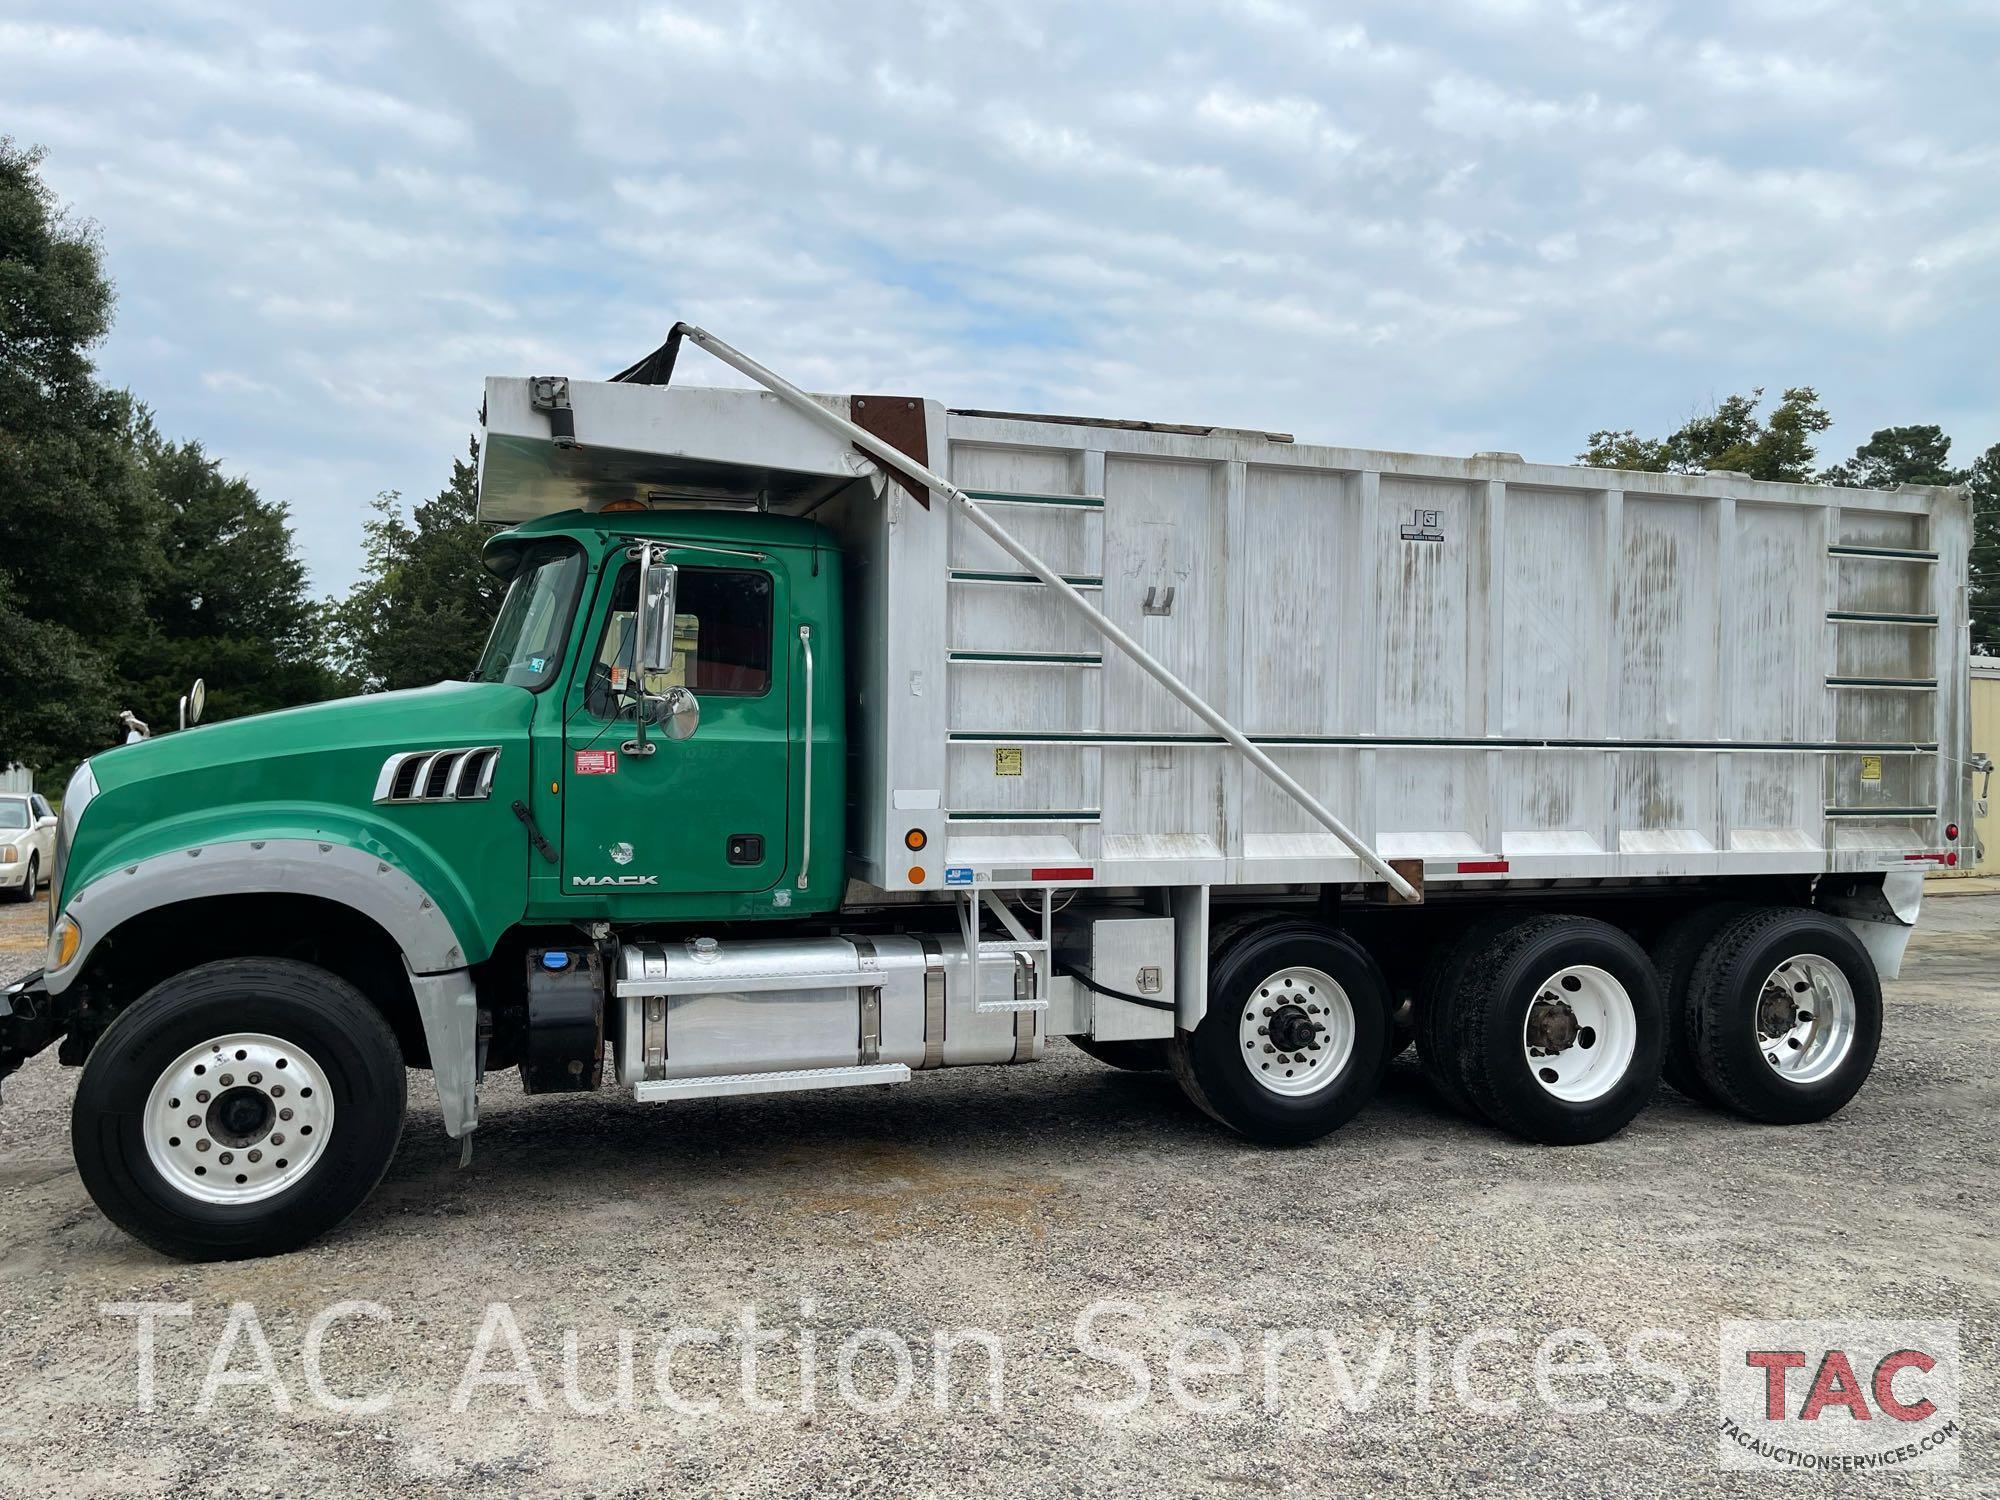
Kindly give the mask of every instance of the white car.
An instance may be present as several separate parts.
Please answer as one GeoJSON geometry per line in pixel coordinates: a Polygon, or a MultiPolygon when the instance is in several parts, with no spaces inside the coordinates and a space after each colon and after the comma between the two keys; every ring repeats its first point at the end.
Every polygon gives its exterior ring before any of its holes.
{"type": "Polygon", "coordinates": [[[31,901],[52,867],[57,820],[45,798],[36,793],[0,793],[0,891],[19,901],[31,901]]]}

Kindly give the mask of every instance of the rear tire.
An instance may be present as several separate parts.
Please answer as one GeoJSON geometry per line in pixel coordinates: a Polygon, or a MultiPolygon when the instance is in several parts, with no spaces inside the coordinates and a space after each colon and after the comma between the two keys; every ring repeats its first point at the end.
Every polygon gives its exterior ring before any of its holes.
{"type": "Polygon", "coordinates": [[[1526,918],[1485,934],[1454,957],[1455,984],[1439,994],[1432,1023],[1437,1068],[1461,1096],[1496,1126],[1525,1139],[1551,1144],[1580,1144],[1604,1140],[1622,1129],[1648,1103],[1659,1081],[1663,1041],[1663,1009],[1657,978],[1645,953],[1627,934],[1599,920],[1545,914],[1526,918]]]}
{"type": "Polygon", "coordinates": [[[1685,913],[1661,932],[1648,949],[1660,979],[1665,1013],[1665,1046],[1662,1065],[1663,1080],[1686,1097],[1700,1103],[1715,1104],[1715,1095],[1701,1076],[1695,1060],[1694,1027],[1689,989],[1694,967],[1720,930],[1749,909],[1739,903],[1719,902],[1685,913]]]}
{"type": "Polygon", "coordinates": [[[1866,1081],[1879,1049],[1883,1010],[1879,979],[1866,949],[1844,923],[1807,908],[1765,908],[1743,913],[1724,926],[1694,964],[1689,991],[1695,1063],[1717,1103],[1750,1119],[1775,1124],[1805,1123],[1827,1118],[1848,1103],[1866,1081]]]}
{"type": "Polygon", "coordinates": [[[1387,984],[1373,958],[1348,935],[1308,922],[1282,921],[1247,931],[1221,951],[1212,968],[1207,1013],[1195,1031],[1177,1033],[1171,1053],[1175,1075],[1194,1102],[1222,1124],[1252,1139],[1273,1144],[1299,1144],[1323,1136],[1347,1121],[1367,1103],[1381,1082],[1390,1029],[1387,984]]]}
{"type": "Polygon", "coordinates": [[[1083,1036],[1072,1036],[1068,1039],[1082,1052],[1103,1064],[1123,1071],[1144,1072],[1164,1071],[1170,1067],[1169,1050],[1171,1043],[1166,1039],[1103,1041],[1083,1036]]]}
{"type": "Polygon", "coordinates": [[[116,1017],[89,1054],[72,1109],[72,1144],[80,1176],[97,1206],[120,1228],[163,1254],[186,1260],[227,1260],[269,1255],[299,1247],[342,1222],[384,1175],[399,1139],[406,1105],[406,1074],[395,1036],[378,1010],[352,985],[325,970],[293,960],[229,959],[198,966],[159,984],[116,1017]]]}

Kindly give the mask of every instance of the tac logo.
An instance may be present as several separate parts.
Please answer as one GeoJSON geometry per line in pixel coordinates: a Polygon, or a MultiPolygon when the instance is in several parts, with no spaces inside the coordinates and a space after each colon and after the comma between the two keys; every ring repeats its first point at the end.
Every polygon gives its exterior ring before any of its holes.
{"type": "Polygon", "coordinates": [[[651,875],[591,876],[580,875],[572,877],[572,886],[586,888],[627,888],[657,886],[659,877],[651,875]]]}
{"type": "Polygon", "coordinates": [[[1718,1458],[1723,1468],[1833,1472],[1954,1469],[1958,1466],[1960,1366],[1957,1324],[1876,1320],[1724,1322],[1720,1337],[1718,1458]]]}

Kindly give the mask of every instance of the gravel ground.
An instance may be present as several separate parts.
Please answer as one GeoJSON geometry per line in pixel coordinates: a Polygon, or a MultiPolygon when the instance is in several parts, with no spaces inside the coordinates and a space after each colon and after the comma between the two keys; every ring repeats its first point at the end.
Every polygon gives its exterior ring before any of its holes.
{"type": "MultiPolygon", "coordinates": [[[[33,1495],[849,1493],[931,1495],[1754,1495],[1838,1491],[1996,1495],[1994,1339],[2000,1331],[2000,1147],[1993,1122],[2000,1097],[2000,895],[1934,898],[1891,996],[1883,1052],[1869,1088],[1834,1121],[1791,1129],[1754,1128],[1667,1093],[1616,1141],[1563,1151],[1525,1147],[1445,1112],[1406,1059],[1360,1119],[1316,1147],[1284,1153],[1248,1147],[1209,1126],[1163,1077],[1115,1074],[1061,1043],[1044,1066],[931,1075],[899,1089],[646,1107],[622,1099],[524,1099],[506,1078],[486,1086],[476,1160],[460,1171],[424,1075],[414,1075],[409,1126],[387,1180],[347,1226],[305,1252],[257,1263],[195,1267],[166,1263],[105,1224],[82,1191],[67,1154],[67,1111],[76,1076],[45,1053],[6,1084],[0,1145],[0,1494],[33,1495]],[[1965,1356],[1964,1456],[1957,1473],[1762,1478],[1716,1467],[1716,1340],[1722,1319],[1784,1316],[1955,1319],[1965,1356]],[[1549,1389],[1566,1403],[1604,1396],[1602,1414],[1559,1413],[1536,1392],[1535,1348],[1565,1326],[1590,1330],[1609,1347],[1613,1374],[1557,1376],[1549,1389]],[[540,1389],[482,1384],[452,1409],[490,1303],[509,1308],[540,1389]],[[1196,1326],[1225,1330],[1244,1349],[1244,1368],[1183,1381],[1214,1413],[1185,1411],[1168,1383],[1172,1345],[1196,1326]],[[1311,1344],[1280,1349],[1266,1405],[1266,1335],[1292,1327],[1331,1329],[1355,1379],[1388,1337],[1380,1388],[1347,1410],[1326,1356],[1311,1344]],[[666,1400],[654,1386],[653,1360],[672,1330],[733,1330],[746,1307],[773,1335],[746,1396],[737,1339],[677,1346],[666,1400]],[[375,1415],[328,1409],[306,1382],[310,1320],[344,1298],[380,1303],[385,1315],[338,1320],[320,1347],[323,1390],[389,1398],[375,1415]],[[997,1412],[979,1345],[959,1345],[943,1409],[933,1400],[933,1333],[968,1327],[991,1332],[1003,1360],[997,1412]],[[142,1300],[189,1305],[159,1324],[152,1409],[137,1392],[134,1323],[101,1305],[142,1300]],[[255,1306],[221,1369],[253,1374],[262,1333],[288,1412],[266,1383],[201,1389],[237,1301],[255,1306]],[[574,1332],[578,1392],[592,1404],[615,1395],[620,1333],[634,1348],[633,1409],[573,1411],[565,1393],[563,1339],[574,1332]],[[1517,1342],[1483,1344],[1467,1368],[1474,1397],[1515,1410],[1471,1410],[1452,1391],[1452,1352],[1477,1328],[1511,1329],[1517,1342]],[[911,1348],[912,1397],[879,1415],[897,1380],[890,1334],[911,1348]],[[841,1341],[864,1328],[884,1329],[853,1358],[852,1402],[838,1388],[841,1341]],[[1652,1328],[1641,1353],[1686,1383],[1678,1411],[1671,1378],[1629,1368],[1628,1341],[1652,1328]],[[1136,1377],[1104,1352],[1135,1360],[1151,1387],[1132,1411],[1093,1408],[1136,1393],[1136,1377]],[[1083,1346],[1078,1316],[1105,1299],[1130,1305],[1104,1312],[1083,1346]]],[[[37,961],[39,909],[0,918],[0,977],[37,961]]],[[[1214,1338],[1187,1348],[1184,1362],[1224,1363],[1227,1347],[1214,1338]]],[[[515,1369],[503,1327],[481,1368],[515,1369]]]]}

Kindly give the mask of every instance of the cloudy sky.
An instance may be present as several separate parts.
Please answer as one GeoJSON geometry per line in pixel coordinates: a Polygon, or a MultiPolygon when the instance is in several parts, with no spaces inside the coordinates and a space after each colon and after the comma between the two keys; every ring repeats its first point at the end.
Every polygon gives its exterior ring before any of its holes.
{"type": "MultiPolygon", "coordinates": [[[[1839,419],[1828,456],[1892,422],[1940,421],[1966,451],[2000,438],[2000,0],[1753,0],[1671,5],[1650,0],[1404,0],[1319,6],[1290,0],[570,5],[525,0],[265,6],[226,0],[0,0],[0,131],[48,147],[47,178],[100,231],[121,304],[100,368],[273,497],[289,501],[319,587],[352,580],[365,504],[380,489],[433,493],[473,427],[484,374],[606,375],[653,347],[677,316],[699,321],[813,389],[915,391],[953,403],[1282,428],[1327,441],[1445,452],[1501,448],[1564,461],[1601,425],[1660,430],[1731,390],[1814,383],[1839,419]]],[[[726,372],[691,354],[684,369],[722,384],[726,372]]]]}

